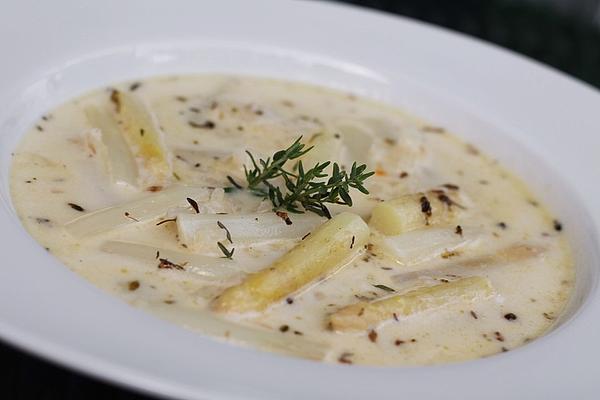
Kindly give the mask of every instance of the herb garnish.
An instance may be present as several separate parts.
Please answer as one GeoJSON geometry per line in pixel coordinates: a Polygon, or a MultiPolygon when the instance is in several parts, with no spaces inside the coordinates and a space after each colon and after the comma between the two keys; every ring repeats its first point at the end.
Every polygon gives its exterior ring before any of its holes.
{"type": "Polygon", "coordinates": [[[231,251],[226,248],[221,242],[217,242],[217,245],[224,255],[222,258],[232,259],[233,253],[234,255],[235,248],[232,248],[231,251]]]}
{"type": "Polygon", "coordinates": [[[443,184],[442,186],[448,189],[453,190],[459,190],[459,186],[451,183],[446,183],[448,184],[443,184]]]}
{"type": "Polygon", "coordinates": [[[129,90],[132,91],[134,91],[138,89],[142,84],[141,82],[136,82],[132,83],[129,87],[129,90]]]}
{"type": "Polygon", "coordinates": [[[432,209],[431,204],[427,197],[425,196],[421,196],[420,198],[421,212],[425,214],[427,218],[432,216],[432,209]]]}
{"type": "Polygon", "coordinates": [[[379,289],[389,292],[395,292],[396,290],[392,288],[382,284],[375,284],[373,286],[379,289]]]}
{"type": "Polygon", "coordinates": [[[174,218],[170,219],[165,219],[155,224],[157,226],[159,226],[166,223],[170,222],[174,222],[178,219],[177,218],[174,218]]]}
{"type": "Polygon", "coordinates": [[[77,211],[81,212],[85,212],[85,209],[79,205],[74,203],[67,203],[71,208],[77,211]]]}
{"type": "Polygon", "coordinates": [[[184,270],[183,266],[170,261],[168,259],[164,258],[159,258],[159,262],[158,267],[160,269],[167,269],[184,270]]]}
{"type": "Polygon", "coordinates": [[[293,222],[291,220],[287,212],[277,211],[274,213],[283,220],[286,224],[287,225],[292,225],[293,222]]]}
{"type": "Polygon", "coordinates": [[[131,215],[129,212],[125,212],[124,215],[126,217],[129,219],[130,219],[136,222],[138,222],[140,221],[136,218],[132,216],[131,215]]]}
{"type": "Polygon", "coordinates": [[[352,364],[352,362],[351,358],[354,354],[350,352],[344,352],[339,356],[338,361],[339,362],[345,364],[352,364]]]}
{"type": "MultiPolygon", "coordinates": [[[[230,232],[222,222],[218,221],[217,222],[218,227],[226,231],[226,237],[229,242],[229,243],[233,244],[232,239],[230,232]]],[[[233,255],[233,250],[232,253],[233,255]]]]}
{"type": "Polygon", "coordinates": [[[237,183],[231,176],[227,176],[227,178],[232,185],[236,188],[238,189],[242,189],[242,186],[237,183]]]}
{"type": "Polygon", "coordinates": [[[188,123],[191,127],[199,129],[214,129],[216,125],[213,121],[209,120],[208,120],[201,124],[194,121],[188,121],[188,123]]]}
{"type": "Polygon", "coordinates": [[[194,199],[187,197],[189,198],[186,198],[187,201],[191,206],[197,214],[200,213],[198,204],[194,199]]]}
{"type": "MultiPolygon", "coordinates": [[[[313,212],[320,216],[331,218],[331,214],[324,203],[347,205],[351,207],[353,203],[349,193],[350,188],[354,188],[365,194],[369,193],[363,184],[374,172],[366,172],[366,165],[353,163],[349,173],[341,168],[339,164],[328,161],[314,165],[311,169],[305,170],[301,160],[293,166],[294,173],[283,168],[288,161],[298,159],[314,147],[307,147],[300,142],[303,137],[299,137],[288,149],[278,151],[268,158],[256,160],[252,153],[246,151],[252,163],[252,168],[244,167],[248,190],[255,195],[269,199],[273,205],[273,211],[284,210],[294,213],[313,212]],[[277,178],[283,179],[285,192],[271,181],[277,178]],[[329,175],[324,171],[332,164],[332,172],[328,180],[322,180],[329,175]]],[[[233,178],[228,175],[227,180],[233,183],[233,178]]]]}

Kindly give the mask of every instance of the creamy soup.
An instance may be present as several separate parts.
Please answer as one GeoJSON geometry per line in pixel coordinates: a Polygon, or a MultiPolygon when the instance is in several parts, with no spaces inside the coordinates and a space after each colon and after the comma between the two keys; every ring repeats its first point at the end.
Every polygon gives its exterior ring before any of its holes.
{"type": "Polygon", "coordinates": [[[574,264],[560,223],[520,180],[492,159],[439,126],[423,122],[392,107],[338,91],[296,83],[245,77],[219,76],[174,76],[131,82],[97,90],[66,103],[42,116],[13,153],[11,184],[12,200],[24,226],[47,251],[92,283],[132,305],[188,329],[232,343],[334,363],[380,365],[426,365],[479,358],[514,349],[548,332],[568,301],[574,282],[574,264]]]}

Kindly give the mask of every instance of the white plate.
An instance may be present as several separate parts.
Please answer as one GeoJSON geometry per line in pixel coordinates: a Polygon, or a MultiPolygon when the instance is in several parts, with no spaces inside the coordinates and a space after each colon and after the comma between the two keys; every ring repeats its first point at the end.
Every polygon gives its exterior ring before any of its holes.
{"type": "Polygon", "coordinates": [[[600,94],[589,87],[514,54],[444,30],[387,15],[316,2],[250,1],[67,1],[6,3],[0,15],[0,244],[0,336],[15,345],[90,374],[150,392],[189,399],[290,399],[407,398],[414,399],[597,398],[599,348],[600,298],[596,290],[599,261],[597,228],[600,224],[600,118],[600,94]],[[564,324],[546,336],[522,348],[482,360],[436,367],[390,368],[327,365],[239,348],[190,333],[132,308],[96,289],[52,258],[25,233],[12,210],[7,185],[11,149],[27,127],[45,110],[85,90],[114,81],[164,73],[214,71],[273,76],[330,85],[389,101],[468,137],[525,177],[561,218],[575,247],[578,267],[577,293],[564,324]]]}

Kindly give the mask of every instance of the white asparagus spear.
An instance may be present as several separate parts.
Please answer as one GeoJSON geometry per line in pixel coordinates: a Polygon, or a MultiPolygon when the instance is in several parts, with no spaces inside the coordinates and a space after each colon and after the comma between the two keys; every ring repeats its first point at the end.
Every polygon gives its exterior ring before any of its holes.
{"type": "Polygon", "coordinates": [[[403,196],[377,204],[373,209],[369,225],[384,235],[397,235],[429,226],[448,224],[455,222],[457,214],[457,210],[460,206],[445,192],[441,190],[434,190],[423,193],[416,193],[403,196]]]}
{"type": "Polygon", "coordinates": [[[126,142],[121,133],[116,120],[110,113],[93,106],[90,106],[85,108],[85,113],[92,127],[100,130],[102,142],[106,149],[105,154],[107,161],[110,176],[113,183],[120,185],[129,185],[136,188],[138,181],[138,171],[136,162],[126,142]]]}
{"type": "Polygon", "coordinates": [[[116,117],[122,133],[136,159],[140,166],[139,171],[142,183],[148,186],[164,186],[172,179],[172,171],[169,152],[164,143],[163,135],[156,123],[154,116],[136,96],[132,94],[115,90],[110,97],[116,108],[116,117]]]}
{"type": "Polygon", "coordinates": [[[493,294],[493,289],[489,281],[485,277],[473,276],[431,286],[415,289],[402,294],[394,295],[377,301],[356,303],[343,308],[332,314],[329,319],[329,325],[334,331],[366,330],[386,321],[399,319],[427,310],[458,302],[471,302],[475,300],[488,297],[493,294]]]}
{"type": "Polygon", "coordinates": [[[66,231],[75,237],[84,237],[104,232],[138,222],[145,222],[163,216],[170,208],[187,205],[187,197],[191,198],[199,202],[208,200],[210,192],[208,188],[174,185],[160,192],[145,195],[138,199],[85,214],[65,224],[66,231]]]}
{"type": "Polygon", "coordinates": [[[445,258],[449,258],[460,255],[463,250],[473,248],[479,244],[484,235],[481,229],[469,226],[461,227],[460,234],[456,232],[456,227],[452,226],[445,227],[433,227],[415,230],[396,236],[382,236],[378,242],[382,246],[386,253],[390,254],[400,265],[411,266],[436,259],[445,258]]]}
{"type": "Polygon", "coordinates": [[[332,273],[350,261],[362,248],[369,236],[369,230],[366,224],[359,216],[349,213],[341,213],[322,225],[314,231],[304,240],[268,267],[257,273],[249,275],[242,283],[227,289],[212,302],[212,309],[218,312],[234,312],[239,313],[264,310],[270,305],[313,282],[318,278],[332,273]]]}
{"type": "Polygon", "coordinates": [[[330,349],[330,345],[324,341],[304,336],[289,334],[283,334],[278,330],[267,330],[260,327],[253,327],[244,325],[236,321],[229,321],[208,311],[181,307],[174,314],[172,306],[162,303],[152,304],[151,312],[157,314],[164,319],[180,323],[182,313],[188,323],[186,327],[192,330],[220,339],[228,341],[244,346],[296,356],[314,360],[322,360],[327,354],[330,349]]]}
{"type": "Polygon", "coordinates": [[[173,250],[137,243],[118,241],[107,241],[100,246],[102,251],[113,254],[117,254],[134,258],[158,265],[163,260],[167,260],[174,264],[175,268],[185,273],[192,274],[205,280],[212,281],[225,280],[230,278],[243,272],[243,268],[235,262],[224,258],[212,257],[189,253],[185,253],[173,250]]]}
{"type": "Polygon", "coordinates": [[[288,216],[290,225],[281,217],[272,212],[267,213],[237,214],[220,215],[216,214],[182,214],[177,216],[177,224],[180,241],[191,248],[200,244],[213,244],[218,241],[228,241],[228,235],[234,243],[253,243],[277,239],[299,239],[327,220],[314,214],[292,214],[288,216]]]}

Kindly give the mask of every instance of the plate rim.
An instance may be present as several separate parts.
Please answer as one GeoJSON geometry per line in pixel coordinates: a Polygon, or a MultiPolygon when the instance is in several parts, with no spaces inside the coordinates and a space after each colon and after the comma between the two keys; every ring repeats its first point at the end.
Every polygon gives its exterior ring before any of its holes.
{"type": "MultiPolygon", "coordinates": [[[[50,360],[74,367],[87,374],[140,390],[184,398],[203,398],[207,396],[223,398],[245,398],[244,394],[223,387],[221,393],[213,388],[203,391],[199,388],[177,384],[150,374],[140,374],[138,370],[125,370],[116,367],[102,358],[73,353],[70,347],[58,347],[26,332],[17,330],[0,320],[0,336],[12,344],[50,360]]],[[[581,97],[591,98],[600,105],[600,93],[588,85],[569,77],[558,71],[507,50],[461,34],[427,24],[375,11],[369,11],[347,5],[315,3],[304,3],[300,7],[297,2],[288,3],[272,1],[263,1],[260,7],[285,11],[287,4],[305,14],[309,10],[341,15],[388,24],[403,24],[418,32],[442,32],[444,36],[452,38],[451,42],[459,42],[466,47],[491,49],[502,57],[522,64],[524,69],[552,76],[555,85],[566,86],[569,92],[581,93],[581,97]]],[[[296,372],[301,376],[307,376],[307,369],[345,379],[358,379],[362,377],[368,382],[379,382],[377,375],[391,377],[390,371],[399,368],[391,368],[386,371],[376,368],[352,366],[352,370],[338,366],[316,365],[311,362],[280,357],[251,350],[216,344],[211,339],[199,338],[193,333],[183,333],[168,324],[145,315],[141,311],[127,308],[122,314],[143,321],[144,326],[150,328],[160,327],[161,331],[176,332],[178,338],[183,336],[191,343],[199,343],[216,348],[230,356],[242,354],[253,362],[262,362],[272,366],[271,370],[278,368],[296,372]]],[[[479,361],[435,367],[419,368],[400,368],[406,376],[421,382],[423,375],[436,371],[442,380],[464,378],[466,374],[475,374],[478,365],[484,371],[490,371],[490,363],[495,368],[507,368],[523,360],[543,360],[556,362],[555,358],[540,357],[541,348],[551,348],[558,335],[544,338],[544,343],[535,342],[506,356],[502,355],[479,361]]],[[[592,322],[590,313],[600,310],[597,295],[582,311],[577,325],[587,322],[597,331],[600,325],[592,322]]],[[[569,324],[560,330],[563,344],[570,338],[576,342],[579,336],[574,328],[574,324],[569,324]]],[[[74,277],[68,278],[66,272],[71,275],[57,260],[45,262],[58,274],[64,276],[65,282],[75,282],[74,277]]],[[[255,392],[248,392],[249,398],[259,398],[263,395],[278,396],[284,388],[275,388],[273,393],[262,392],[263,388],[254,388],[255,392]]],[[[79,283],[82,291],[104,300],[106,295],[90,285],[79,283]]],[[[31,239],[18,229],[13,238],[24,243],[30,243],[31,239]]],[[[31,260],[48,258],[39,247],[31,255],[31,260]]],[[[521,394],[557,393],[534,387],[521,394]]],[[[503,395],[515,393],[513,388],[504,392],[496,392],[489,398],[499,398],[503,395]]],[[[434,397],[425,391],[418,392],[418,387],[406,387],[415,394],[434,397]]],[[[121,301],[108,301],[107,309],[114,307],[123,308],[121,301]]],[[[370,392],[385,397],[387,386],[370,392]]],[[[575,346],[564,346],[559,352],[562,356],[568,351],[574,351],[575,346]]],[[[586,359],[599,354],[596,346],[593,351],[588,352],[586,359]]],[[[597,389],[599,385],[589,380],[586,387],[597,389]]],[[[469,398],[478,392],[461,393],[461,398],[469,398]]],[[[596,232],[599,223],[598,214],[593,214],[596,232]]],[[[338,394],[348,394],[347,388],[339,388],[338,394]]],[[[21,6],[13,5],[6,15],[14,11],[21,6]]],[[[251,382],[240,380],[248,388],[252,388],[251,382]]],[[[66,1],[59,4],[66,6],[73,3],[66,1]]],[[[572,374],[582,369],[573,367],[572,374]]],[[[499,381],[492,381],[495,388],[499,381]]],[[[580,392],[584,397],[590,393],[580,392]]],[[[0,219],[5,216],[0,210],[0,219]]],[[[450,394],[449,398],[454,398],[454,394],[450,394]]]]}

